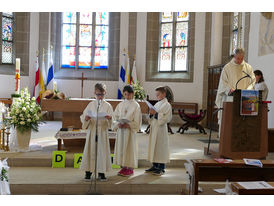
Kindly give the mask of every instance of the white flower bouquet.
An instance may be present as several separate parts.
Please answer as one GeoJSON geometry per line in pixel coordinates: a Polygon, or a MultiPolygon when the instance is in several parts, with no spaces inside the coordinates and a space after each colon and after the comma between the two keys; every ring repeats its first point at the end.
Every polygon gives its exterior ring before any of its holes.
{"type": "Polygon", "coordinates": [[[37,132],[38,130],[39,125],[41,122],[42,117],[41,112],[41,108],[37,103],[36,105],[35,97],[31,97],[26,87],[24,90],[21,90],[21,95],[13,101],[13,103],[11,107],[10,118],[11,116],[10,123],[10,124],[20,131],[22,133],[31,129],[37,132]]]}
{"type": "Polygon", "coordinates": [[[136,83],[132,85],[134,92],[134,98],[138,100],[142,100],[146,99],[146,95],[145,91],[142,86],[141,86],[139,81],[136,82],[136,83]]]}

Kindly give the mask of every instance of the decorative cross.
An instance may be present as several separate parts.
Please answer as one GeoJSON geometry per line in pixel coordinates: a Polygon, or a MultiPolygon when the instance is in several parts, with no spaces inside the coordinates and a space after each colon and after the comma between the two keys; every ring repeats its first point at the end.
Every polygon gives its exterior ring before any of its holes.
{"type": "Polygon", "coordinates": [[[84,80],[87,80],[89,78],[84,78],[84,74],[82,71],[82,77],[80,78],[76,78],[81,80],[81,98],[83,98],[83,90],[84,84],[84,80]]]}

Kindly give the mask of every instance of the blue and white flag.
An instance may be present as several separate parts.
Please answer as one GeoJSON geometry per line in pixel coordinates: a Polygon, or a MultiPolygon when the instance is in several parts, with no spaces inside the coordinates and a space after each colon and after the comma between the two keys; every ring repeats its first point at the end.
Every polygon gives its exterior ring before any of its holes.
{"type": "Polygon", "coordinates": [[[54,83],[53,85],[54,79],[54,71],[52,57],[50,61],[50,66],[48,70],[47,81],[47,89],[50,90],[48,89],[53,90],[54,88],[54,83]]]}
{"type": "Polygon", "coordinates": [[[127,71],[130,68],[126,68],[128,67],[128,55],[124,53],[122,54],[121,65],[119,75],[118,92],[118,97],[116,98],[121,99],[122,99],[123,95],[123,87],[128,83],[127,80],[127,75],[126,77],[127,71]]]}

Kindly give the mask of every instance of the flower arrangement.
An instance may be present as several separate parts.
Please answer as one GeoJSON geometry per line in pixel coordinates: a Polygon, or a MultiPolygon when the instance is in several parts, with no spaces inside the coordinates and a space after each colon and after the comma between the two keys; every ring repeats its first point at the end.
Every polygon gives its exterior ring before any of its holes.
{"type": "Polygon", "coordinates": [[[10,123],[10,124],[20,131],[22,133],[31,129],[37,132],[38,131],[38,127],[40,123],[42,118],[41,112],[41,108],[37,103],[36,105],[35,97],[31,97],[26,87],[24,90],[21,90],[20,97],[15,99],[11,107],[10,118],[11,116],[10,123]]]}
{"type": "Polygon", "coordinates": [[[139,81],[136,82],[136,83],[132,85],[134,90],[134,95],[135,99],[142,100],[144,100],[146,98],[146,94],[145,91],[142,86],[141,86],[139,81]]]}

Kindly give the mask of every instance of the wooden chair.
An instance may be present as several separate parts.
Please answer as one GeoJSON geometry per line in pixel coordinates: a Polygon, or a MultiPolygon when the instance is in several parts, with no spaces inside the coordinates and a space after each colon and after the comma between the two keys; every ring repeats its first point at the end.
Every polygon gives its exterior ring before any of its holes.
{"type": "Polygon", "coordinates": [[[179,115],[182,120],[186,122],[186,123],[181,126],[178,130],[177,133],[179,133],[183,134],[185,130],[186,131],[187,131],[189,127],[196,127],[194,128],[199,129],[200,133],[202,133],[206,134],[204,128],[198,123],[203,120],[206,115],[206,110],[200,110],[200,113],[196,115],[194,114],[187,114],[183,111],[185,110],[178,110],[179,115]]]}

